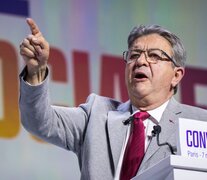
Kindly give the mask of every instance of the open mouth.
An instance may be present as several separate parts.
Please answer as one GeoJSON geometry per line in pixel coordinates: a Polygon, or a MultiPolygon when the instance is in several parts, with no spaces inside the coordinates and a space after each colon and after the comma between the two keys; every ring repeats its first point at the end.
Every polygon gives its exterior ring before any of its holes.
{"type": "Polygon", "coordinates": [[[134,77],[135,79],[140,80],[148,78],[146,74],[139,72],[140,73],[136,73],[134,77]]]}

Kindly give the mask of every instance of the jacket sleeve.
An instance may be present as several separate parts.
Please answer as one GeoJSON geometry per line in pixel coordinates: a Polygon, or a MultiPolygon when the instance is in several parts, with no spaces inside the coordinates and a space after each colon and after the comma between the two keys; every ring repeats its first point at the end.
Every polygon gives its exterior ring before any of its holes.
{"type": "Polygon", "coordinates": [[[90,110],[93,103],[94,95],[92,95],[88,98],[87,103],[83,104],[78,107],[74,107],[72,108],[68,107],[54,106],[50,104],[48,85],[49,78],[46,77],[45,81],[40,84],[36,86],[32,86],[23,80],[23,72],[20,75],[20,90],[19,105],[22,125],[31,133],[48,142],[69,150],[73,151],[77,154],[79,151],[84,139],[84,135],[87,127],[88,121],[90,114],[90,110]]]}

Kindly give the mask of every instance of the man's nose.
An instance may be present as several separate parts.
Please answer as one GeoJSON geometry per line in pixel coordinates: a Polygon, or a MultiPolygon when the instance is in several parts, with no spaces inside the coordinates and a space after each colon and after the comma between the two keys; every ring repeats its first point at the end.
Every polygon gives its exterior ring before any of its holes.
{"type": "Polygon", "coordinates": [[[146,52],[142,52],[139,58],[137,58],[135,63],[136,63],[137,66],[148,65],[149,64],[147,60],[147,57],[146,52]]]}

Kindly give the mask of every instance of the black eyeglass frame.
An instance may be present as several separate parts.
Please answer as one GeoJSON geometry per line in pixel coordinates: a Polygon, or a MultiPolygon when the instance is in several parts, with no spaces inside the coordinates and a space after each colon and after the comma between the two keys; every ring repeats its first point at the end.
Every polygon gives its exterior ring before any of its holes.
{"type": "MultiPolygon", "coordinates": [[[[178,65],[177,64],[174,59],[170,57],[167,53],[162,50],[158,48],[152,48],[154,49],[143,50],[139,49],[135,49],[126,51],[123,52],[123,59],[127,64],[128,62],[127,58],[124,57],[128,57],[124,54],[129,53],[129,51],[139,51],[140,53],[144,53],[144,54],[149,51],[153,50],[157,50],[161,52],[165,57],[166,55],[166,58],[164,58],[160,57],[160,60],[163,61],[167,61],[167,60],[172,62],[173,63],[175,67],[181,67],[178,65]]],[[[146,59],[148,63],[153,63],[149,61],[148,60],[145,54],[146,59]]],[[[140,57],[138,57],[135,61],[139,58],[140,57]]]]}

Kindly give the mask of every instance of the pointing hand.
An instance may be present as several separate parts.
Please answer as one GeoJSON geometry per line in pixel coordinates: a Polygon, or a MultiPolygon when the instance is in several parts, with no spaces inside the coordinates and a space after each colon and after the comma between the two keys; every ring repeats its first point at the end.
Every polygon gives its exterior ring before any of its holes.
{"type": "Polygon", "coordinates": [[[49,58],[49,45],[48,43],[43,36],[35,22],[30,18],[27,19],[27,24],[29,25],[31,32],[29,36],[24,39],[20,45],[20,53],[22,56],[27,66],[27,71],[26,80],[30,83],[34,85],[39,83],[43,81],[45,77],[47,62],[49,58]]]}

